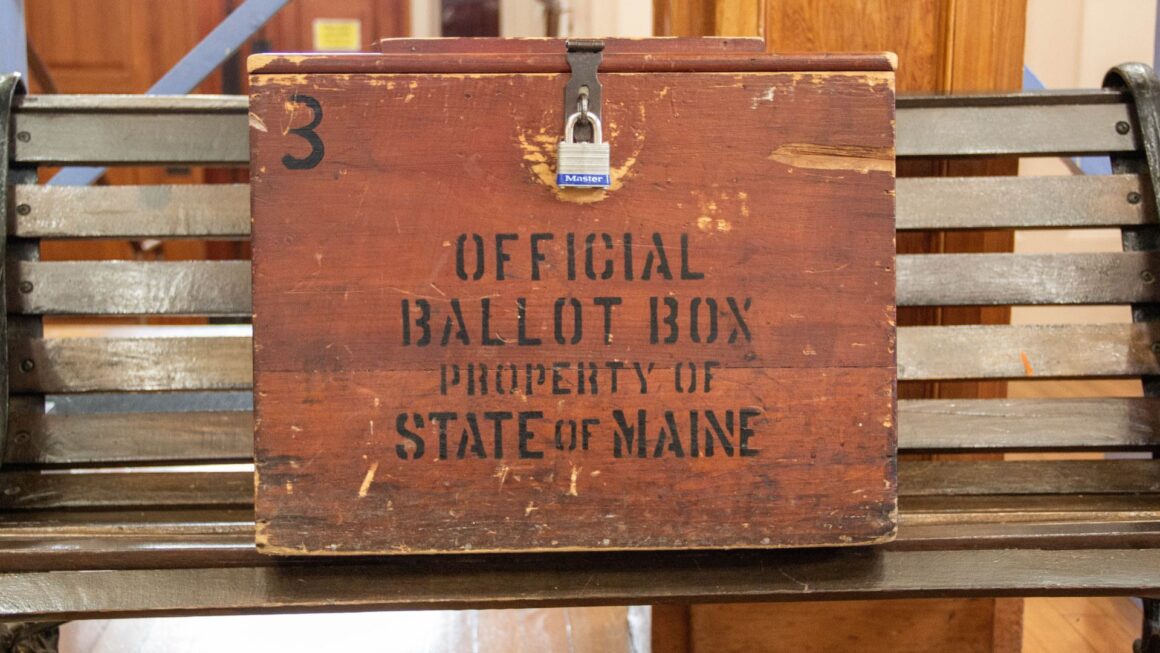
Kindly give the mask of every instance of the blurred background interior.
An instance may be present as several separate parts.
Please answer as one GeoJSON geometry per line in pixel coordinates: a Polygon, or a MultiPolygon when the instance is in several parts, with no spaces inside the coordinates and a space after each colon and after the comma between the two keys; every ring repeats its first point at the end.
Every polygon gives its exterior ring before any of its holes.
{"type": "MultiPolygon", "coordinates": [[[[378,38],[406,36],[763,36],[773,52],[890,50],[899,54],[898,90],[903,93],[1098,87],[1107,68],[1125,61],[1154,62],[1157,2],[1150,0],[280,0],[281,9],[194,91],[198,93],[247,94],[246,55],[270,51],[370,51],[378,38]]],[[[62,630],[61,651],[256,651],[379,650],[402,651],[641,651],[675,652],[760,651],[1127,651],[1139,631],[1140,609],[1128,599],[975,599],[870,602],[714,605],[249,617],[211,617],[72,622],[62,630]]],[[[140,93],[147,90],[244,0],[25,0],[31,93],[140,93]]],[[[1076,252],[1121,251],[1118,229],[904,237],[899,251],[964,251],[1076,252]]],[[[46,241],[42,257],[51,260],[171,260],[248,258],[248,243],[227,241],[93,241],[46,241]]],[[[1140,381],[931,384],[907,392],[947,397],[1139,396],[1140,381]]],[[[1127,307],[1021,307],[1013,309],[948,309],[900,316],[902,324],[922,321],[1044,323],[1131,321],[1127,307]]],[[[245,183],[245,169],[182,168],[113,169],[98,181],[107,184],[245,183]]],[[[112,329],[247,328],[179,318],[86,320],[46,319],[46,332],[67,336],[112,329]]],[[[1027,160],[1004,174],[1106,174],[1107,161],[1027,160]]],[[[930,170],[899,170],[908,174],[971,174],[971,166],[1013,166],[1006,162],[955,162],[930,170]]]]}

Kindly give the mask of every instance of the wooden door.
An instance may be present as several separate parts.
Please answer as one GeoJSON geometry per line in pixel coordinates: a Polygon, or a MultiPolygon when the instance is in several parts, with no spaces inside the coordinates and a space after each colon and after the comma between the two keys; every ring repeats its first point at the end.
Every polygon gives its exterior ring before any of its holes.
{"type": "Polygon", "coordinates": [[[263,47],[270,51],[284,52],[337,51],[346,50],[344,41],[348,37],[358,41],[360,51],[373,51],[375,42],[382,38],[408,36],[410,27],[410,0],[293,0],[270,21],[259,34],[263,47]],[[327,23],[342,29],[344,36],[334,39],[333,47],[316,32],[327,23]]]}
{"type": "MultiPolygon", "coordinates": [[[[1021,87],[1026,0],[654,0],[654,27],[658,35],[764,35],[770,51],[892,51],[899,55],[897,86],[899,94],[1016,90],[1021,87]]],[[[832,604],[659,607],[653,614],[657,651],[774,650],[815,650],[805,644],[846,641],[860,650],[936,650],[940,648],[985,651],[1018,650],[1021,637],[1021,599],[977,599],[910,602],[873,601],[832,604]],[[868,624],[906,623],[915,609],[944,619],[930,619],[900,636],[896,628],[879,628],[867,634],[868,624]]],[[[1011,232],[963,233],[930,232],[899,234],[899,253],[1011,251],[1013,242],[1011,232]]],[[[900,308],[899,325],[934,324],[1003,323],[1009,320],[1009,308],[900,308]]],[[[899,165],[898,176],[1016,174],[1016,161],[908,161],[899,165]]],[[[899,397],[1004,397],[1005,382],[958,383],[900,384],[899,397]]]]}
{"type": "MultiPolygon", "coordinates": [[[[26,22],[30,46],[43,63],[48,76],[32,75],[30,93],[142,93],[155,83],[227,14],[226,2],[187,0],[159,3],[148,0],[107,0],[97,3],[80,0],[41,0],[26,3],[26,22]]],[[[139,260],[166,259],[170,260],[206,258],[209,253],[206,243],[197,241],[141,242],[103,240],[99,241],[47,242],[42,245],[42,257],[47,260],[132,259],[139,260]]],[[[179,184],[202,183],[207,180],[205,169],[183,167],[111,168],[99,183],[118,184],[179,184]]],[[[195,92],[220,93],[220,77],[212,74],[195,92]]],[[[52,177],[56,169],[43,170],[42,181],[52,177]]]]}

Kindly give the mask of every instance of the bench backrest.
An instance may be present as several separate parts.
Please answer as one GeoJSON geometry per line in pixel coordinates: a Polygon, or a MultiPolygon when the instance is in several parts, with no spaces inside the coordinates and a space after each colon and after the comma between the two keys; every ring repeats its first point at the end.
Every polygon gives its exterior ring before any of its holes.
{"type": "MultiPolygon", "coordinates": [[[[29,536],[50,531],[98,535],[103,529],[150,528],[161,522],[234,529],[241,542],[252,535],[251,415],[246,397],[251,385],[250,272],[248,261],[39,261],[39,243],[52,239],[248,239],[249,193],[246,185],[56,187],[34,184],[36,167],[68,165],[247,165],[247,103],[244,97],[29,96],[17,99],[10,121],[8,244],[6,278],[10,408],[0,479],[0,519],[29,536]],[[196,333],[176,326],[111,326],[84,336],[75,329],[42,325],[48,316],[185,316],[214,318],[196,333]]],[[[899,98],[897,154],[901,160],[1111,154],[1119,172],[1109,176],[900,178],[896,187],[899,232],[1119,227],[1147,245],[1157,228],[1157,204],[1133,96],[1119,89],[1001,96],[899,98]]],[[[1077,523],[1094,514],[1160,518],[1153,506],[1160,491],[1160,460],[1011,461],[905,460],[899,467],[904,536],[937,540],[958,534],[939,528],[951,511],[987,514],[1032,505],[1077,523]]],[[[1160,326],[1143,320],[1132,323],[1048,325],[903,326],[898,333],[898,369],[904,397],[908,384],[955,380],[1160,376],[1160,326]]],[[[899,405],[898,436],[902,453],[1144,451],[1160,449],[1160,404],[1157,399],[1124,397],[1057,400],[903,399],[899,405]]],[[[1141,306],[1160,302],[1160,253],[1144,249],[1094,254],[916,254],[897,257],[897,294],[900,307],[1116,304],[1141,306]]],[[[102,546],[89,542],[77,556],[99,556],[102,546]]],[[[35,568],[35,546],[24,550],[35,568]]]]}

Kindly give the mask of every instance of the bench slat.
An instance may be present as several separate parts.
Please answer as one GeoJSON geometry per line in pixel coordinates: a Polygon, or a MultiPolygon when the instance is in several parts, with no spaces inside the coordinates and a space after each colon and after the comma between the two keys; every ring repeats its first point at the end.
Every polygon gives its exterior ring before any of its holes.
{"type": "MultiPolygon", "coordinates": [[[[1160,506],[1152,495],[1037,495],[905,496],[898,517],[907,527],[997,523],[1062,523],[1087,524],[1099,521],[1121,523],[1160,522],[1160,506]]],[[[32,510],[4,513],[0,529],[0,541],[10,538],[109,538],[122,535],[155,537],[158,542],[183,534],[241,534],[252,540],[254,529],[254,515],[251,507],[181,507],[155,510],[41,511],[32,510]]],[[[898,533],[900,539],[911,539],[906,531],[898,533]]]]}
{"type": "Polygon", "coordinates": [[[1160,302],[1160,252],[1134,252],[1053,254],[955,254],[909,255],[897,257],[897,302],[901,306],[1080,304],[1113,304],[1160,302]]]}
{"type": "MultiPolygon", "coordinates": [[[[253,546],[254,523],[251,507],[204,507],[138,511],[21,511],[4,513],[0,534],[0,571],[155,568],[276,564],[278,560],[257,554],[253,546]]],[[[1129,545],[1154,548],[1160,543],[1160,510],[1153,495],[1006,495],[950,497],[934,496],[904,497],[900,505],[900,528],[898,540],[878,550],[949,549],[991,549],[1018,546],[1029,548],[1115,548],[1129,545]]]]}
{"type": "MultiPolygon", "coordinates": [[[[276,566],[280,560],[256,553],[253,543],[255,525],[252,518],[214,524],[213,528],[194,529],[182,524],[146,524],[131,522],[103,527],[59,531],[5,526],[0,533],[0,572],[45,570],[52,571],[75,569],[142,569],[241,566],[276,566]]],[[[895,551],[931,549],[956,550],[1000,549],[1015,546],[1030,548],[1120,548],[1125,547],[1156,548],[1160,543],[1160,520],[1118,519],[1114,516],[1100,515],[1060,522],[956,522],[932,524],[911,523],[904,512],[899,515],[900,529],[897,540],[877,549],[895,551]]],[[[10,513],[5,517],[18,521],[22,513],[10,513]]]]}
{"type": "Polygon", "coordinates": [[[1100,516],[1094,516],[1089,521],[1069,523],[1039,522],[1002,523],[998,522],[925,525],[903,523],[900,527],[900,536],[891,548],[895,550],[952,550],[994,548],[1060,549],[1071,548],[1122,548],[1133,547],[1153,549],[1160,548],[1160,520],[1130,521],[1109,520],[1100,516]]]}
{"type": "Polygon", "coordinates": [[[899,178],[896,182],[896,217],[898,230],[1098,227],[1129,226],[1148,224],[1149,218],[1144,199],[1134,204],[1127,201],[1130,193],[1143,193],[1138,175],[1118,175],[1082,175],[1047,177],[961,177],[899,178]]]}
{"type": "MultiPolygon", "coordinates": [[[[1122,304],[1160,301],[1160,254],[1153,252],[1065,254],[950,254],[898,256],[898,303],[902,306],[1044,304],[1122,304]]],[[[26,314],[116,315],[211,315],[248,316],[251,312],[251,273],[248,261],[189,261],[175,262],[85,261],[47,262],[21,261],[10,264],[9,306],[12,312],[26,314]]]]}
{"type": "Polygon", "coordinates": [[[10,213],[12,235],[29,238],[169,238],[248,239],[250,232],[249,186],[245,184],[203,185],[103,186],[81,187],[30,185],[13,186],[14,206],[27,205],[27,213],[15,212],[10,213]]]}
{"type": "Polygon", "coordinates": [[[9,342],[10,384],[13,391],[57,393],[107,391],[230,390],[248,389],[252,383],[252,350],[250,337],[175,337],[171,338],[89,338],[25,339],[9,342]]]}
{"type": "Polygon", "coordinates": [[[13,158],[17,163],[47,165],[128,165],[201,164],[246,165],[249,160],[249,144],[246,111],[228,112],[191,111],[185,112],[156,113],[150,112],[16,112],[13,118],[13,133],[28,133],[29,139],[14,139],[13,158]]]}
{"type": "Polygon", "coordinates": [[[1089,154],[1130,151],[1137,149],[1135,130],[1121,136],[1114,127],[1119,121],[1134,123],[1127,104],[1091,104],[1087,105],[955,106],[912,108],[899,108],[897,112],[896,152],[899,157],[950,157],[961,156],[1089,154]]]}
{"type": "Polygon", "coordinates": [[[93,414],[74,415],[10,414],[8,431],[12,436],[4,456],[5,464],[30,465],[67,465],[105,463],[228,461],[252,461],[253,416],[251,412],[228,412],[93,414]]]}
{"type": "Polygon", "coordinates": [[[78,509],[179,506],[244,506],[253,504],[253,474],[245,472],[67,473],[0,472],[0,510],[78,509]]]}
{"type": "MultiPolygon", "coordinates": [[[[1150,347],[1160,340],[1160,324],[1121,324],[1075,325],[904,327],[898,330],[898,376],[903,381],[959,379],[1104,376],[1135,376],[1160,373],[1160,363],[1150,347]]],[[[111,391],[240,390],[252,386],[250,337],[221,337],[17,339],[9,343],[10,385],[15,392],[52,393],[111,391]]]]}
{"type": "Polygon", "coordinates": [[[1153,343],[1160,342],[1160,323],[1132,323],[1134,324],[1010,325],[916,327],[898,328],[898,378],[905,381],[967,379],[1106,377],[1160,374],[1160,363],[1152,349],[1153,343]]]}
{"type": "MultiPolygon", "coordinates": [[[[1153,494],[1092,494],[1070,495],[1051,494],[997,495],[964,495],[942,496],[935,494],[902,496],[899,501],[899,511],[912,524],[952,524],[972,522],[1048,522],[1106,520],[1127,521],[1160,520],[1160,503],[1153,494]]],[[[903,459],[899,464],[904,465],[914,461],[903,459]]]]}
{"type": "MultiPolygon", "coordinates": [[[[1042,304],[1122,304],[1160,301],[1160,285],[1155,280],[1160,271],[1160,254],[1153,252],[1065,254],[967,254],[907,255],[897,257],[898,304],[904,306],[1042,304]]],[[[8,287],[10,311],[26,314],[137,315],[220,315],[243,316],[251,314],[250,269],[248,261],[193,261],[169,262],[97,261],[38,262],[23,261],[11,263],[11,277],[16,281],[8,287]]]]}
{"type": "MultiPolygon", "coordinates": [[[[241,95],[213,94],[163,95],[122,94],[36,94],[17,97],[16,111],[25,113],[126,111],[164,113],[197,111],[204,112],[247,112],[249,104],[248,96],[241,95]]],[[[1031,92],[976,93],[955,95],[903,93],[897,96],[897,107],[907,109],[929,107],[968,106],[1024,106],[1122,104],[1131,97],[1122,90],[1092,88],[1088,89],[1055,89],[1031,92]]]]}
{"type": "MultiPolygon", "coordinates": [[[[10,472],[0,473],[0,510],[29,510],[193,506],[242,506],[253,502],[253,475],[248,472],[68,473],[10,472]]],[[[1062,461],[906,461],[899,466],[899,496],[1063,494],[1160,494],[1160,460],[1069,460],[1062,461]]]]}
{"type": "Polygon", "coordinates": [[[216,533],[243,533],[252,534],[254,523],[253,507],[194,507],[151,510],[49,511],[23,511],[5,514],[0,529],[0,538],[11,536],[24,537],[40,536],[83,537],[87,536],[98,537],[123,534],[164,536],[185,533],[207,534],[216,533]]]}
{"type": "MultiPolygon", "coordinates": [[[[1130,94],[1121,89],[1086,88],[1082,89],[1054,89],[1028,92],[1010,91],[950,94],[904,93],[898,95],[896,99],[897,107],[907,109],[929,107],[984,106],[1034,106],[1067,105],[1120,104],[1130,101],[1130,94]]],[[[47,98],[62,98],[70,96],[39,96],[47,98]]]]}
{"type": "MultiPolygon", "coordinates": [[[[897,225],[899,230],[940,229],[1045,228],[1147,225],[1145,202],[1133,204],[1127,201],[1128,193],[1142,192],[1138,175],[1102,175],[1098,176],[936,178],[901,178],[897,180],[897,225]]],[[[250,232],[249,187],[243,184],[183,185],[76,187],[15,185],[13,203],[29,205],[29,213],[11,215],[13,235],[32,238],[247,238],[250,232]]]]}
{"type": "MultiPolygon", "coordinates": [[[[245,113],[248,109],[248,97],[243,95],[209,94],[178,95],[107,94],[46,94],[24,96],[17,99],[16,112],[29,114],[42,113],[75,113],[120,111],[165,114],[196,112],[209,114],[216,113],[245,113]]],[[[1099,100],[1099,97],[1087,97],[1083,101],[1099,100]]],[[[922,101],[930,101],[935,98],[927,95],[922,101]]]]}
{"type": "Polygon", "coordinates": [[[899,465],[899,493],[903,496],[962,495],[1085,494],[1118,494],[1137,493],[1160,494],[1160,460],[1082,460],[1038,461],[907,461],[899,465]]]}
{"type": "MultiPolygon", "coordinates": [[[[1143,450],[1160,446],[1160,399],[1115,398],[1107,399],[931,400],[903,400],[899,402],[898,438],[901,451],[1010,451],[1143,450]]],[[[85,465],[109,463],[243,462],[252,460],[252,413],[243,411],[186,413],[106,413],[67,415],[11,414],[9,431],[13,436],[3,462],[18,465],[85,465]]]]}
{"type": "Polygon", "coordinates": [[[206,569],[154,569],[99,573],[75,571],[0,574],[0,611],[13,620],[28,618],[67,620],[92,616],[173,615],[214,612],[363,609],[466,609],[567,605],[777,600],[976,595],[1001,596],[1111,594],[1146,595],[1160,587],[1160,549],[1106,549],[1051,551],[1013,549],[966,551],[898,551],[882,550],[730,552],[618,555],[616,564],[609,564],[610,556],[510,556],[481,566],[478,556],[456,559],[412,558],[376,561],[372,564],[292,565],[206,569]]]}
{"type": "MultiPolygon", "coordinates": [[[[172,98],[158,99],[150,109],[121,106],[107,96],[86,98],[82,107],[66,98],[50,102],[27,101],[13,114],[14,132],[27,132],[30,138],[14,140],[14,159],[21,163],[58,164],[175,164],[211,163],[243,165],[248,162],[247,113],[241,102],[205,106],[172,98]]],[[[994,104],[983,106],[907,106],[904,102],[897,111],[897,154],[901,157],[927,157],[1034,154],[1045,155],[1119,152],[1137,149],[1135,132],[1121,135],[1114,128],[1118,121],[1132,122],[1127,103],[1086,104],[994,104]]]]}
{"type": "Polygon", "coordinates": [[[8,285],[8,305],[11,312],[27,314],[112,315],[202,315],[247,316],[251,314],[251,269],[249,261],[190,261],[168,262],[106,261],[76,261],[50,262],[19,261],[9,264],[10,278],[15,281],[8,285]]]}
{"type": "Polygon", "coordinates": [[[1095,399],[909,400],[900,400],[898,407],[898,441],[900,449],[915,451],[955,451],[996,450],[1009,451],[1094,449],[1101,450],[1160,448],[1160,398],[1102,398],[1095,399]]]}

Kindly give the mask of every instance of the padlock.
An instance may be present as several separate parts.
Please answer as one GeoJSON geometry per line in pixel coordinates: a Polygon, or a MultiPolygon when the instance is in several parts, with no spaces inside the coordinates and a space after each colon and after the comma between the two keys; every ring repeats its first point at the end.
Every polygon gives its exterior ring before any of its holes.
{"type": "Polygon", "coordinates": [[[576,124],[581,120],[582,112],[577,112],[569,116],[565,124],[564,139],[559,143],[558,152],[557,183],[558,187],[570,187],[607,188],[611,185],[610,170],[610,144],[602,141],[602,132],[600,120],[595,114],[589,113],[584,117],[591,123],[593,130],[593,142],[575,142],[574,133],[576,124]]]}

